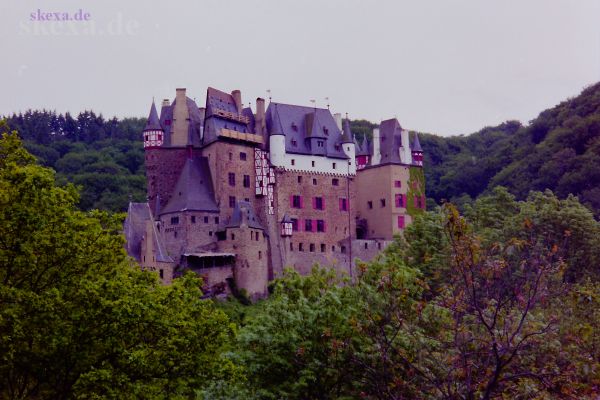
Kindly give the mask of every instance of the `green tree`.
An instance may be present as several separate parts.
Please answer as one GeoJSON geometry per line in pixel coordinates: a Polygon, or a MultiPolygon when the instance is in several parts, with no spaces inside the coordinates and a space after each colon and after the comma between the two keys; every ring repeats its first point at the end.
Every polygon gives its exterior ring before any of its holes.
{"type": "Polygon", "coordinates": [[[97,211],[87,213],[76,210],[77,192],[72,186],[56,187],[52,170],[37,166],[33,157],[25,151],[16,134],[3,134],[0,144],[0,396],[7,399],[131,398],[187,398],[216,380],[241,379],[238,369],[221,354],[228,349],[234,330],[224,313],[216,309],[211,302],[201,299],[201,281],[193,275],[186,276],[168,287],[160,285],[156,276],[131,265],[124,251],[120,217],[97,211]]]}

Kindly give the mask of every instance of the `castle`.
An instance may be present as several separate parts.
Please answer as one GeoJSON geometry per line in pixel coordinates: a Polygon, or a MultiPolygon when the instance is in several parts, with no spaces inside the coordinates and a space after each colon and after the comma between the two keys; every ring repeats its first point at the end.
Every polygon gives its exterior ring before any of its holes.
{"type": "Polygon", "coordinates": [[[240,90],[227,93],[208,87],[205,107],[200,107],[186,95],[186,89],[177,89],[174,101],[163,100],[159,114],[153,101],[143,134],[148,195],[146,203],[130,203],[124,227],[127,252],[145,269],[156,270],[166,284],[186,270],[192,270],[204,277],[205,295],[217,296],[244,291],[251,299],[266,296],[268,282],[280,275],[285,267],[292,267],[302,274],[307,274],[315,263],[335,268],[353,276],[353,259],[369,260],[384,248],[411,222],[414,215],[425,209],[423,154],[417,135],[409,144],[409,133],[394,119],[383,121],[373,132],[372,140],[357,142],[350,131],[349,121],[327,109],[269,102],[267,107],[263,98],[256,99],[255,111],[243,105],[240,90]]]}

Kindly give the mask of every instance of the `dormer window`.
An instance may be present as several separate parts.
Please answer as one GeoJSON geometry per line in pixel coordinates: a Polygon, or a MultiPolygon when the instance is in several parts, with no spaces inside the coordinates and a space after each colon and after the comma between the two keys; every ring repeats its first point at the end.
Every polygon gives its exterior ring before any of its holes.
{"type": "Polygon", "coordinates": [[[298,126],[293,122],[292,121],[292,125],[291,125],[293,130],[296,131],[298,131],[298,126]]]}
{"type": "Polygon", "coordinates": [[[297,141],[294,139],[293,138],[291,142],[292,146],[297,147],[297,141]]]}
{"type": "Polygon", "coordinates": [[[325,142],[321,141],[316,142],[318,143],[318,147],[324,147],[324,143],[325,142]]]}
{"type": "Polygon", "coordinates": [[[324,127],[323,126],[323,130],[324,134],[328,136],[329,134],[328,128],[324,127]]]}
{"type": "Polygon", "coordinates": [[[340,151],[340,146],[336,144],[335,146],[335,150],[338,151],[340,151]]]}

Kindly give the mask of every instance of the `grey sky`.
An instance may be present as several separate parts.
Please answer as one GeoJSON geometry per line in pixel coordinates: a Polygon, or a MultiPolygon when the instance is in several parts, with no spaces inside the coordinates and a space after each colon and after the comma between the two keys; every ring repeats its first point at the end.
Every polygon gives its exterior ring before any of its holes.
{"type": "Polygon", "coordinates": [[[396,116],[405,128],[446,135],[472,132],[512,118],[527,122],[544,109],[580,92],[584,86],[600,80],[600,1],[522,1],[457,1],[259,0],[145,1],[0,1],[0,115],[35,107],[75,112],[90,108],[107,116],[146,116],[152,98],[174,98],[176,87],[187,87],[189,96],[203,102],[207,85],[227,91],[241,88],[244,104],[266,95],[266,89],[271,89],[274,101],[308,105],[313,98],[323,107],[328,96],[333,111],[348,112],[351,118],[364,118],[375,121],[396,116]],[[75,13],[79,8],[90,13],[90,21],[73,23],[33,22],[29,14],[38,10],[75,13]]]}

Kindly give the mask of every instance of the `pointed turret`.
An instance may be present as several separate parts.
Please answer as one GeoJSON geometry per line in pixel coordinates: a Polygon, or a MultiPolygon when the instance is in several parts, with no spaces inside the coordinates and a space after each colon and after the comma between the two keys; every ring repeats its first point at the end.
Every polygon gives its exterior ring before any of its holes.
{"type": "Polygon", "coordinates": [[[348,143],[354,143],[354,142],[350,127],[349,120],[347,117],[344,122],[344,127],[341,141],[343,144],[348,143]]]}
{"type": "Polygon", "coordinates": [[[270,161],[272,165],[277,167],[285,165],[286,143],[286,138],[279,113],[278,107],[276,103],[270,103],[269,109],[271,124],[269,139],[270,161]]]}
{"type": "Polygon", "coordinates": [[[155,104],[153,99],[150,111],[147,121],[146,125],[143,131],[144,139],[144,148],[157,147],[162,146],[164,138],[164,132],[161,126],[155,104]]]}
{"type": "Polygon", "coordinates": [[[415,131],[415,135],[411,148],[412,160],[414,165],[423,166],[423,151],[419,141],[418,135],[415,131]]]}

